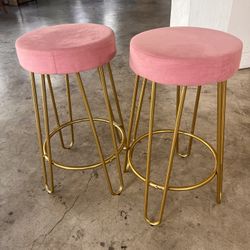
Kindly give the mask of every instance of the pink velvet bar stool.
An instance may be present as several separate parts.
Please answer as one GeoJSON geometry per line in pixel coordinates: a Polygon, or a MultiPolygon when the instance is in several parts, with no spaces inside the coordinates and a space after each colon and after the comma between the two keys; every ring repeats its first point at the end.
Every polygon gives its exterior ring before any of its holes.
{"type": "Polygon", "coordinates": [[[202,186],[208,183],[215,177],[217,177],[217,202],[221,203],[223,170],[224,138],[226,98],[226,89],[227,81],[238,69],[241,57],[242,49],[242,42],[236,37],[226,33],[210,29],[189,27],[164,27],[143,32],[133,37],[130,44],[130,67],[136,75],[129,125],[127,145],[127,161],[125,164],[125,171],[129,169],[145,183],[144,208],[144,216],[147,222],[152,225],[157,225],[161,223],[164,211],[168,191],[180,191],[191,190],[202,186]],[[210,176],[195,184],[187,186],[173,186],[170,182],[175,153],[183,158],[190,156],[193,139],[203,144],[210,150],[215,160],[215,166],[210,176]],[[202,86],[209,84],[217,84],[217,142],[216,149],[203,139],[194,134],[200,95],[202,86]],[[156,96],[156,82],[160,84],[177,86],[177,94],[176,117],[174,129],[168,129],[154,130],[154,120],[156,96]],[[163,183],[152,181],[151,172],[151,163],[152,143],[153,135],[158,135],[168,133],[173,134],[166,171],[166,175],[163,183]],[[187,89],[191,87],[197,87],[196,97],[191,128],[190,132],[179,130],[181,121],[187,89]],[[148,80],[152,81],[151,88],[151,95],[148,133],[137,136],[138,127],[145,89],[148,80]],[[148,137],[146,167],[146,176],[143,176],[134,163],[133,157],[136,152],[135,149],[139,142],[148,137]],[[153,219],[148,217],[148,208],[149,190],[151,186],[162,191],[162,197],[158,217],[153,219]],[[179,136],[187,136],[189,140],[188,148],[186,153],[180,153],[178,147],[179,136]],[[137,99],[140,78],[143,78],[140,96],[137,99]]]}
{"type": "Polygon", "coordinates": [[[89,23],[87,24],[67,24],[45,27],[27,33],[16,40],[16,49],[19,61],[22,67],[30,72],[33,100],[36,119],[37,132],[43,170],[44,184],[48,193],[52,193],[54,189],[53,167],[57,167],[68,170],[85,170],[99,167],[103,167],[109,190],[113,194],[120,194],[123,188],[123,180],[119,155],[123,148],[126,140],[124,130],[123,121],[112,73],[110,62],[116,53],[116,49],[114,32],[108,27],[102,25],[89,23]],[[90,126],[100,159],[100,160],[91,164],[79,165],[62,163],[60,159],[55,159],[53,155],[51,139],[58,133],[62,148],[68,150],[75,146],[75,131],[74,127],[79,123],[85,123],[87,122],[90,126]],[[102,87],[103,96],[96,96],[93,98],[104,98],[107,114],[103,117],[94,118],[89,104],[88,99],[80,72],[84,72],[92,69],[97,69],[102,87]],[[51,75],[63,75],[66,89],[67,103],[67,110],[63,111],[68,115],[68,121],[62,123],[59,118],[53,87],[51,75]],[[78,86],[81,99],[86,112],[86,118],[81,117],[76,118],[77,114],[73,114],[72,103],[71,85],[74,83],[69,80],[74,77],[78,86]],[[109,126],[110,130],[113,148],[109,156],[105,155],[96,128],[96,123],[109,126]],[[118,178],[119,186],[115,191],[111,184],[110,175],[107,166],[112,160],[116,160],[116,167],[118,178]],[[119,118],[119,122],[115,121],[113,109],[109,97],[104,68],[107,68],[111,88],[111,92],[114,96],[116,110],[119,118]],[[40,85],[42,96],[43,119],[44,127],[41,123],[37,90],[37,85],[40,85]],[[70,131],[70,135],[71,143],[67,146],[64,141],[63,129],[68,127],[70,131]],[[49,111],[48,92],[51,98],[51,107],[56,124],[52,127],[49,111]],[[43,126],[45,131],[43,137],[42,128],[43,126]],[[40,82],[35,81],[40,77],[40,82]]]}

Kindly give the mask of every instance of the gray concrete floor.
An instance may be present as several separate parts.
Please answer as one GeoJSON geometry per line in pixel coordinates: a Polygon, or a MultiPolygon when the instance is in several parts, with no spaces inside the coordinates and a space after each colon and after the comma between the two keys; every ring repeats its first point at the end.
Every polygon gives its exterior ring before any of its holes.
{"type": "MultiPolygon", "coordinates": [[[[228,86],[225,155],[224,194],[222,204],[217,205],[215,199],[216,184],[215,180],[203,188],[187,192],[170,192],[163,223],[157,227],[151,227],[143,220],[143,184],[131,173],[124,175],[126,188],[120,196],[111,196],[108,191],[102,170],[70,172],[55,169],[56,192],[49,196],[42,186],[42,181],[30,87],[27,73],[19,67],[15,53],[14,43],[17,37],[26,32],[43,25],[51,25],[60,23],[87,22],[103,23],[113,28],[116,33],[118,53],[112,63],[125,123],[128,123],[129,110],[132,93],[133,74],[128,67],[128,50],[130,38],[135,34],[147,29],[169,25],[170,1],[162,0],[157,1],[113,0],[104,1],[94,0],[90,1],[68,0],[57,1],[53,0],[40,0],[37,7],[33,2],[22,7],[21,12],[12,7],[8,16],[0,12],[0,172],[0,249],[6,250],[15,249],[194,249],[250,249],[250,192],[249,188],[250,178],[249,164],[250,160],[250,103],[249,99],[250,83],[250,70],[241,70],[230,80],[228,86]]],[[[190,184],[199,181],[210,173],[214,162],[205,148],[198,143],[194,143],[192,155],[185,160],[176,157],[172,183],[190,184]]],[[[203,88],[196,133],[209,140],[211,144],[215,145],[216,91],[215,85],[203,88]]],[[[175,95],[175,88],[171,86],[158,86],[156,128],[173,126],[175,95]]],[[[56,141],[53,146],[55,155],[69,161],[95,161],[97,157],[86,125],[78,131],[77,139],[80,148],[85,147],[82,154],[75,148],[72,153],[63,153],[56,141]]],[[[96,72],[92,71],[84,74],[87,90],[89,94],[91,106],[95,112],[101,114],[105,111],[102,104],[102,95],[100,86],[97,82],[96,72]]],[[[154,140],[153,178],[159,178],[163,176],[169,137],[161,137],[154,140]]],[[[54,84],[61,115],[65,118],[65,87],[61,84],[60,79],[56,78],[54,84]]],[[[195,88],[191,88],[188,92],[188,97],[182,127],[189,128],[195,88]]],[[[145,173],[145,141],[138,146],[135,152],[135,161],[141,171],[145,173]]],[[[82,108],[76,86],[72,77],[74,108],[74,115],[81,114],[82,108]]],[[[147,97],[142,113],[141,133],[147,129],[149,85],[146,93],[147,97]]],[[[155,190],[150,199],[150,209],[156,213],[160,192],[155,190]]],[[[102,136],[106,146],[110,145],[108,130],[102,129],[102,136]]]]}

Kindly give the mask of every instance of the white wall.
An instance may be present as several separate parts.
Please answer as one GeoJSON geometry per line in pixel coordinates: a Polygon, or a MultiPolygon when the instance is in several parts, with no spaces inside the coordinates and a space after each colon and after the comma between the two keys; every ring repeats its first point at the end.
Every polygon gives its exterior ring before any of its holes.
{"type": "Polygon", "coordinates": [[[229,22],[228,28],[228,32],[233,34],[240,38],[243,42],[244,45],[242,59],[241,64],[241,68],[245,68],[250,67],[250,0],[234,0],[233,6],[232,7],[231,16],[229,22]]]}
{"type": "Polygon", "coordinates": [[[191,1],[192,0],[172,0],[171,7],[171,13],[170,26],[185,26],[189,24],[190,9],[191,1]]]}
{"type": "Polygon", "coordinates": [[[241,68],[250,67],[250,0],[172,0],[171,20],[170,23],[171,26],[196,26],[201,27],[212,28],[228,32],[234,34],[242,40],[244,45],[242,59],[241,64],[241,68]]]}

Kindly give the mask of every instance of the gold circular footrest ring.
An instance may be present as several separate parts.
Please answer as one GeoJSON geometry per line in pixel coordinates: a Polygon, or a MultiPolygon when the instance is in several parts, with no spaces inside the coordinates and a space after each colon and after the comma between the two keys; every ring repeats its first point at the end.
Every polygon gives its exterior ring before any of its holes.
{"type": "MultiPolygon", "coordinates": [[[[52,159],[52,164],[57,167],[68,170],[84,170],[96,168],[101,166],[103,162],[100,162],[84,166],[82,166],[64,165],[64,164],[59,162],[52,159]]],[[[50,138],[51,138],[58,132],[64,128],[77,123],[89,121],[89,119],[87,118],[80,118],[82,119],[78,119],[68,122],[64,123],[60,126],[56,128],[49,134],[50,138]]],[[[124,132],[120,126],[115,122],[113,122],[113,126],[118,130],[121,136],[120,144],[118,145],[117,150],[119,154],[123,149],[125,140],[124,132]]],[[[112,153],[112,154],[105,158],[105,163],[107,164],[114,160],[116,157],[115,158],[115,153],[112,153]]],[[[44,157],[48,162],[47,150],[46,143],[47,145],[47,140],[45,140],[43,146],[43,151],[44,157]]],[[[108,120],[100,118],[93,118],[93,120],[97,122],[101,122],[109,124],[110,123],[108,120]]]]}
{"type": "MultiPolygon", "coordinates": [[[[179,130],[178,134],[179,134],[191,137],[196,140],[197,140],[205,145],[212,153],[214,157],[215,161],[215,165],[211,175],[206,178],[200,182],[193,185],[185,186],[170,186],[169,185],[168,190],[175,191],[183,191],[192,190],[200,187],[208,183],[216,176],[217,172],[217,154],[214,148],[207,142],[203,139],[195,135],[188,133],[189,132],[179,130]]],[[[148,133],[146,133],[139,137],[134,141],[133,142],[129,148],[128,155],[128,162],[129,166],[135,175],[141,180],[145,182],[145,177],[139,173],[137,169],[135,167],[132,160],[134,149],[137,143],[144,139],[144,138],[148,137],[148,133]]],[[[166,129],[162,130],[157,130],[153,132],[153,136],[155,134],[170,133],[174,133],[174,129],[166,129]]],[[[156,183],[157,182],[150,181],[149,184],[150,186],[155,188],[157,189],[164,190],[164,186],[156,183]]]]}

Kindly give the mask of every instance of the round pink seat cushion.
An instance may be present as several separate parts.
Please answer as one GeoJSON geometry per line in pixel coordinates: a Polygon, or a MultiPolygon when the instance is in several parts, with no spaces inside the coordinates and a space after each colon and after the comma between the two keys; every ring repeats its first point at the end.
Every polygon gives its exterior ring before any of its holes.
{"type": "Polygon", "coordinates": [[[116,52],[115,39],[113,31],[108,27],[103,25],[87,23],[89,24],[67,24],[45,27],[26,33],[16,40],[16,49],[19,61],[22,67],[28,71],[43,74],[62,74],[80,72],[95,68],[109,62],[114,56],[116,52]]]}
{"type": "Polygon", "coordinates": [[[186,27],[164,27],[143,32],[133,37],[130,44],[130,67],[136,74],[159,83],[185,85],[199,85],[227,80],[238,70],[242,51],[242,42],[234,36],[224,32],[204,28],[186,27]]]}

